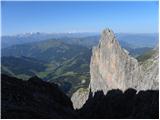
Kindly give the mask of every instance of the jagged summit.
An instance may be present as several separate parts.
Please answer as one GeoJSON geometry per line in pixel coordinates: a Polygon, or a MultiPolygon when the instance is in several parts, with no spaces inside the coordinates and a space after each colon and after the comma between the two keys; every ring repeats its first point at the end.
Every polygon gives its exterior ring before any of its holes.
{"type": "Polygon", "coordinates": [[[102,90],[106,93],[108,90],[113,89],[117,89],[125,90],[129,87],[131,87],[131,83],[128,81],[132,81],[135,79],[134,74],[138,71],[131,72],[132,68],[134,70],[138,67],[138,63],[137,60],[127,54],[121,47],[116,39],[114,34],[112,30],[108,29],[106,29],[102,32],[100,41],[98,46],[94,48],[93,48],[90,66],[90,71],[91,77],[90,86],[93,93],[99,90],[102,90]]]}
{"type": "Polygon", "coordinates": [[[103,30],[101,34],[101,36],[105,36],[103,37],[107,36],[111,38],[107,40],[109,40],[114,38],[114,34],[112,30],[108,28],[107,28],[103,30]]]}
{"type": "Polygon", "coordinates": [[[101,38],[99,43],[98,46],[101,47],[101,45],[112,44],[112,45],[117,44],[119,44],[118,41],[115,41],[115,37],[113,31],[107,28],[103,30],[101,34],[101,38]],[[106,38],[107,38],[107,39],[106,40],[106,38]]]}

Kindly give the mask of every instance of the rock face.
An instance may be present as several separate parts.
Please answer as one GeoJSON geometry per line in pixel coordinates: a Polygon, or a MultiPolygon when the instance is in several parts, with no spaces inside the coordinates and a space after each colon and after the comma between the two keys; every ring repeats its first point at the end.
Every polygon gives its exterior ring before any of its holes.
{"type": "Polygon", "coordinates": [[[121,48],[118,42],[115,37],[114,33],[110,30],[109,29],[105,29],[102,33],[102,35],[99,43],[98,46],[93,48],[90,66],[90,73],[91,77],[90,84],[91,91],[94,93],[101,90],[106,94],[108,90],[117,89],[119,89],[123,91],[129,88],[134,88],[138,90],[154,89],[158,89],[158,65],[157,67],[158,61],[158,56],[155,57],[154,62],[152,62],[144,71],[144,64],[140,65],[137,60],[129,55],[127,51],[121,48]]]}
{"type": "Polygon", "coordinates": [[[159,51],[158,53],[159,49],[158,51],[159,48],[158,47],[152,50],[153,53],[151,57],[143,62],[140,66],[142,69],[143,75],[139,82],[140,82],[138,88],[140,90],[145,90],[149,89],[154,90],[158,90],[159,88],[159,51]]]}
{"type": "Polygon", "coordinates": [[[90,70],[91,78],[90,84],[91,90],[93,93],[97,91],[102,90],[106,94],[107,91],[112,89],[116,89],[118,88],[122,90],[124,90],[128,87],[133,87],[133,85],[135,89],[136,85],[131,84],[137,79],[137,74],[139,71],[138,63],[137,60],[132,57],[129,56],[127,52],[126,52],[121,48],[112,31],[108,29],[107,29],[102,32],[102,34],[101,39],[98,45],[98,46],[93,48],[90,66],[90,70]]]}
{"type": "Polygon", "coordinates": [[[71,100],[73,104],[74,109],[79,109],[84,105],[87,100],[89,96],[89,89],[85,88],[87,89],[83,88],[78,89],[73,95],[72,94],[71,100]]]}
{"type": "MultiPolygon", "coordinates": [[[[90,74],[91,78],[89,88],[93,94],[97,92],[97,91],[101,91],[105,94],[110,90],[115,89],[119,89],[123,91],[124,91],[129,88],[133,88],[137,90],[137,91],[144,90],[158,90],[159,88],[159,70],[158,66],[159,60],[159,55],[158,48],[157,46],[153,53],[152,51],[151,57],[148,59],[145,58],[143,62],[139,62],[134,58],[130,56],[126,50],[122,48],[116,39],[114,33],[109,29],[105,29],[102,33],[100,41],[98,45],[92,49],[92,55],[90,65],[90,74]]],[[[90,93],[84,92],[80,92],[78,91],[72,95],[73,98],[77,98],[79,100],[73,99],[72,100],[74,108],[79,109],[85,103],[84,100],[89,97],[85,97],[90,93]]]]}

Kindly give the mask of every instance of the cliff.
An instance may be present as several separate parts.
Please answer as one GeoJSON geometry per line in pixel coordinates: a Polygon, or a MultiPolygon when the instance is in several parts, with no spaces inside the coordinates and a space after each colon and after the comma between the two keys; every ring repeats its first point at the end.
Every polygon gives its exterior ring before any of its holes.
{"type": "Polygon", "coordinates": [[[97,91],[101,90],[106,94],[108,90],[115,89],[119,88],[120,89],[124,91],[126,89],[130,87],[131,87],[135,88],[136,86],[135,82],[133,82],[137,80],[137,74],[139,73],[139,69],[137,60],[132,57],[128,55],[128,53],[123,50],[120,46],[114,35],[114,34],[111,30],[107,29],[102,32],[102,33],[100,41],[98,45],[98,46],[93,48],[90,66],[90,73],[91,77],[90,84],[91,90],[93,93],[97,91]]]}
{"type": "MultiPolygon", "coordinates": [[[[137,91],[144,90],[158,90],[159,88],[159,79],[158,81],[159,71],[158,64],[159,60],[158,47],[154,49],[151,55],[148,59],[144,59],[144,60],[140,62],[136,59],[129,55],[127,51],[121,47],[114,34],[112,30],[108,29],[106,29],[101,33],[101,38],[98,45],[92,49],[92,55],[90,65],[90,76],[91,76],[89,88],[93,94],[97,92],[97,91],[101,91],[105,94],[110,90],[115,89],[119,89],[123,91],[127,90],[129,88],[133,88],[137,90],[137,91]]],[[[77,104],[77,102],[73,101],[72,100],[74,108],[78,108],[84,104],[77,104]]],[[[80,93],[84,95],[79,95],[81,96],[85,96],[86,94],[90,94],[88,93],[80,93]]],[[[75,96],[77,94],[74,94],[73,97],[78,98],[79,96],[75,96]]],[[[83,102],[79,101],[80,103],[84,103],[84,100],[83,102]]]]}

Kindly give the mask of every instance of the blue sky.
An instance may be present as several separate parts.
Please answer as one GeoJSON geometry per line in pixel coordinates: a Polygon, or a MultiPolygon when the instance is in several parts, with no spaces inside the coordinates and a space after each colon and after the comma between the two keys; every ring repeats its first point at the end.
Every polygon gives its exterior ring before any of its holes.
{"type": "Polygon", "coordinates": [[[81,2],[64,2],[66,1],[61,2],[51,1],[46,2],[42,1],[36,2],[31,1],[26,2],[22,1],[13,2],[9,1],[5,2],[3,0],[2,5],[2,35],[8,35],[21,33],[28,32],[68,32],[99,32],[106,27],[111,28],[114,32],[133,33],[153,33],[158,32],[158,2],[154,1],[140,2],[116,2],[110,1],[96,2],[85,2],[87,1],[81,2]]]}

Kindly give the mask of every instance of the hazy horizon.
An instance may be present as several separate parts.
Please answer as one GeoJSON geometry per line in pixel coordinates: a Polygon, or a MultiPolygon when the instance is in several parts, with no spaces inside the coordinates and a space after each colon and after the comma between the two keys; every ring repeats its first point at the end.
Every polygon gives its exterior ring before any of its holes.
{"type": "MultiPolygon", "coordinates": [[[[90,34],[87,36],[97,35],[101,35],[101,33],[102,31],[98,32],[56,32],[58,33],[54,32],[47,32],[49,33],[45,32],[28,32],[20,33],[12,34],[0,35],[3,36],[15,36],[22,35],[31,34],[29,35],[34,34],[46,34],[50,35],[51,34],[56,34],[54,35],[59,34],[90,34]],[[90,35],[91,34],[93,35],[90,35]]],[[[152,34],[150,35],[155,34],[159,34],[159,32],[153,33],[128,33],[121,32],[117,33],[114,34],[126,34],[133,35],[140,34],[145,35],[148,34],[146,35],[152,34]]]]}

